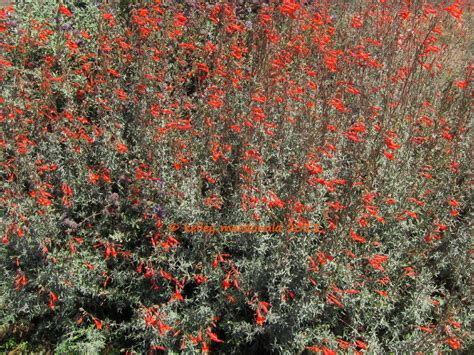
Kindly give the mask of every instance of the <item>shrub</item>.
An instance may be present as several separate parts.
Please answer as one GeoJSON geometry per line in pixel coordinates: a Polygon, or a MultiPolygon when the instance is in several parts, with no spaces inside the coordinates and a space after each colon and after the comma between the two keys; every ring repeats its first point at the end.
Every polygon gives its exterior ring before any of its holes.
{"type": "Polygon", "coordinates": [[[472,350],[469,286],[471,270],[470,239],[472,209],[472,121],[470,99],[473,66],[467,58],[472,46],[471,11],[460,2],[438,4],[419,1],[321,1],[217,2],[156,0],[145,6],[137,3],[97,6],[97,2],[49,2],[0,10],[1,59],[2,187],[1,303],[2,337],[9,344],[26,341],[31,349],[47,348],[58,352],[159,351],[279,353],[354,351],[377,353],[472,350]]]}

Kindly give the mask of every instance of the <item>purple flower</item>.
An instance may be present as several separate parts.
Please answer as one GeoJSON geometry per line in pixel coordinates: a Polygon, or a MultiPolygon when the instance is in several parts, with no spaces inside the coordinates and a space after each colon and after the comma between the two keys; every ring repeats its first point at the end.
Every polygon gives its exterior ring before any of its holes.
{"type": "Polygon", "coordinates": [[[162,218],[165,216],[165,212],[161,206],[159,205],[155,205],[157,206],[154,206],[152,210],[154,214],[155,214],[159,217],[162,218]]]}

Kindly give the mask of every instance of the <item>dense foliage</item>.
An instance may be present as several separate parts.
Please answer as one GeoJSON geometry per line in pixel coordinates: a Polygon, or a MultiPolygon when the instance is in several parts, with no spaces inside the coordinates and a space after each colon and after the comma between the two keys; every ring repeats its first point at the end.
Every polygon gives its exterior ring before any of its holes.
{"type": "Polygon", "coordinates": [[[473,351],[470,306],[472,187],[472,62],[471,10],[462,2],[364,0],[352,1],[155,1],[107,4],[96,1],[35,1],[0,10],[0,90],[2,220],[0,254],[0,341],[2,350],[76,352],[169,350],[173,352],[284,353],[351,351],[377,353],[393,352],[473,351]],[[224,231],[221,226],[283,226],[275,231],[224,231]]]}

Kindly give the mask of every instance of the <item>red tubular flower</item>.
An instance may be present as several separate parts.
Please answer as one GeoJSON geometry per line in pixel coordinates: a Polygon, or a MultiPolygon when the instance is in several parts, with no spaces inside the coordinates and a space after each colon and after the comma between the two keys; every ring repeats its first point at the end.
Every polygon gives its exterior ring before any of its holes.
{"type": "Polygon", "coordinates": [[[68,17],[72,17],[73,14],[72,13],[67,7],[61,4],[58,9],[59,13],[60,13],[65,16],[68,17]]]}
{"type": "Polygon", "coordinates": [[[350,229],[349,233],[351,238],[355,241],[361,243],[366,243],[366,239],[359,235],[351,229],[350,229]]]}
{"type": "Polygon", "coordinates": [[[358,16],[354,16],[351,21],[351,26],[354,28],[359,28],[363,27],[363,23],[362,19],[358,16]]]}
{"type": "Polygon", "coordinates": [[[283,0],[283,2],[279,9],[280,13],[284,15],[288,16],[294,19],[296,18],[296,13],[300,6],[295,0],[283,0]]]}
{"type": "Polygon", "coordinates": [[[222,340],[218,338],[217,334],[213,333],[209,327],[206,332],[206,333],[211,340],[215,342],[222,343],[224,343],[224,341],[222,341],[222,340]]]}
{"type": "Polygon", "coordinates": [[[346,112],[350,112],[350,108],[349,110],[344,104],[342,100],[338,98],[334,98],[329,101],[329,104],[337,110],[337,111],[345,113],[346,112]]]}
{"type": "Polygon", "coordinates": [[[451,348],[455,350],[460,349],[462,348],[461,344],[459,340],[455,338],[450,338],[446,340],[445,339],[445,343],[447,343],[451,348]]]}
{"type": "Polygon", "coordinates": [[[344,304],[332,293],[328,293],[326,297],[327,303],[330,304],[334,304],[339,307],[342,308],[344,308],[344,304]]]}
{"type": "Polygon", "coordinates": [[[374,292],[378,293],[380,296],[384,297],[388,297],[388,293],[386,291],[380,290],[375,290],[374,292]]]}
{"type": "Polygon", "coordinates": [[[231,287],[230,278],[230,273],[228,273],[226,277],[222,283],[222,288],[225,290],[229,289],[231,287]]]}
{"type": "Polygon", "coordinates": [[[456,81],[455,84],[458,88],[463,89],[467,87],[469,83],[466,79],[466,81],[464,81],[458,80],[460,81],[456,81]]]}
{"type": "Polygon", "coordinates": [[[384,271],[384,269],[381,264],[387,261],[389,256],[376,254],[371,258],[369,258],[369,264],[376,269],[382,271],[384,271]]]}
{"type": "Polygon", "coordinates": [[[368,349],[368,345],[365,343],[361,341],[357,340],[355,342],[355,346],[360,347],[358,348],[366,350],[368,349]]]}
{"type": "Polygon", "coordinates": [[[463,13],[463,9],[460,7],[458,3],[455,3],[450,6],[443,9],[448,12],[449,12],[449,14],[457,20],[460,21],[462,18],[463,13]]]}
{"type": "Polygon", "coordinates": [[[256,315],[256,323],[258,326],[262,326],[264,323],[266,319],[265,318],[261,313],[259,310],[257,310],[256,315]]]}
{"type": "Polygon", "coordinates": [[[124,153],[128,152],[128,147],[124,144],[122,143],[118,143],[116,146],[116,150],[120,153],[124,153]]]}
{"type": "Polygon", "coordinates": [[[61,188],[63,192],[66,196],[71,196],[73,195],[73,191],[71,187],[68,184],[64,183],[61,186],[61,188]]]}
{"type": "Polygon", "coordinates": [[[305,349],[311,352],[318,353],[322,351],[318,346],[312,345],[314,346],[306,346],[305,349]]]}
{"type": "Polygon", "coordinates": [[[55,308],[55,304],[56,304],[58,300],[58,296],[54,293],[51,290],[49,293],[49,301],[48,305],[51,310],[54,310],[55,308]]]}
{"type": "Polygon", "coordinates": [[[431,328],[426,327],[422,326],[416,326],[416,328],[420,330],[428,333],[432,333],[433,331],[433,329],[431,328]]]}
{"type": "Polygon", "coordinates": [[[99,319],[95,318],[93,318],[93,322],[94,322],[96,328],[100,330],[101,329],[103,328],[103,324],[102,323],[99,319]]]}
{"type": "Polygon", "coordinates": [[[16,277],[15,278],[15,289],[16,291],[20,291],[27,283],[28,281],[25,274],[21,273],[17,273],[16,277]]]}
{"type": "Polygon", "coordinates": [[[340,349],[345,350],[349,349],[351,346],[351,344],[349,342],[345,341],[342,339],[338,339],[338,344],[340,349]]]}
{"type": "Polygon", "coordinates": [[[323,168],[317,163],[312,161],[312,162],[307,163],[305,166],[307,170],[310,175],[315,175],[323,172],[323,168]]]}
{"type": "Polygon", "coordinates": [[[337,352],[333,350],[328,348],[325,346],[323,346],[321,350],[322,350],[323,354],[324,355],[337,355],[337,352]]]}
{"type": "Polygon", "coordinates": [[[449,323],[455,327],[459,329],[463,328],[462,327],[462,324],[458,322],[454,321],[450,319],[448,319],[448,323],[449,323]]]}
{"type": "Polygon", "coordinates": [[[270,198],[267,205],[268,205],[269,208],[273,208],[275,207],[279,208],[283,208],[285,204],[284,203],[283,201],[279,199],[277,195],[272,192],[269,193],[270,197],[270,198]]]}

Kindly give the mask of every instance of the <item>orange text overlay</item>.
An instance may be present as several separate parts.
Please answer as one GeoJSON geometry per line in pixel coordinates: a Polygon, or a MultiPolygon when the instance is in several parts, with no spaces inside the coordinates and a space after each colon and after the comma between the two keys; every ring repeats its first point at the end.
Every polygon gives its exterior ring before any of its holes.
{"type": "Polygon", "coordinates": [[[185,233],[201,233],[205,234],[230,233],[300,233],[320,233],[322,232],[318,224],[309,224],[302,226],[289,225],[287,226],[282,224],[264,225],[253,225],[249,224],[239,225],[217,225],[196,223],[198,224],[172,224],[168,225],[168,230],[174,232],[180,230],[185,233]]]}

